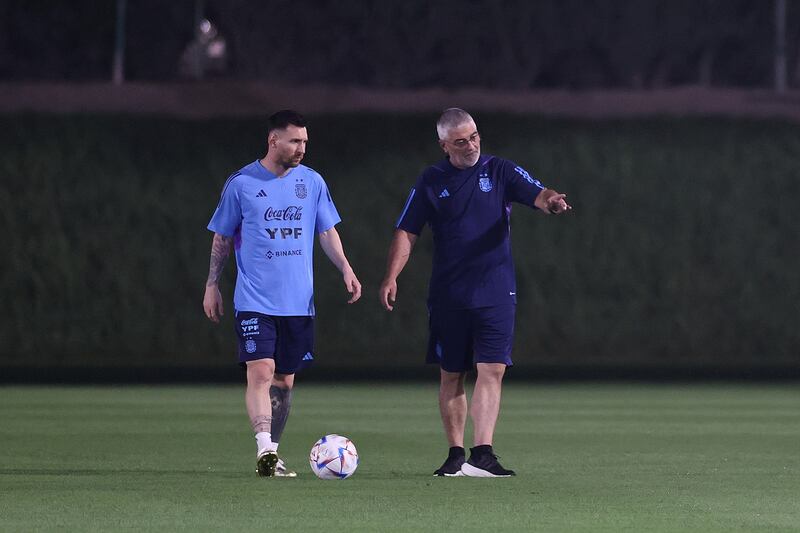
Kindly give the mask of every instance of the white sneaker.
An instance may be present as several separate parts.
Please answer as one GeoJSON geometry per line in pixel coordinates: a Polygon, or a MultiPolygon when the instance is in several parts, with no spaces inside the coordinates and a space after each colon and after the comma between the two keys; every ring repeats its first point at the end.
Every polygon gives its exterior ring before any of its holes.
{"type": "Polygon", "coordinates": [[[275,467],[274,474],[275,477],[296,477],[297,473],[294,471],[288,469],[285,464],[283,460],[279,458],[275,467]]]}

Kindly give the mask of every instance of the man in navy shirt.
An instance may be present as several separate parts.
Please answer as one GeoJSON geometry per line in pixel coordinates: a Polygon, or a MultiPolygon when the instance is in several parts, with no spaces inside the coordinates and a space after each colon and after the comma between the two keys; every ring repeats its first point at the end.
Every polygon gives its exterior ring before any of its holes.
{"type": "Polygon", "coordinates": [[[246,405],[257,444],[257,473],[262,476],[295,476],[277,456],[278,445],[290,410],[295,372],[313,360],[313,247],[316,234],[324,252],[342,273],[346,290],[352,294],[348,304],[360,299],[361,286],[348,262],[335,226],[340,219],[324,180],[318,173],[300,163],[304,156],[308,139],[305,118],[293,111],[285,109],[269,117],[267,154],[231,175],[224,185],[221,198],[207,229],[214,232],[209,273],[203,302],[205,313],[210,320],[218,322],[224,306],[217,283],[232,247],[236,252],[237,274],[234,298],[236,332],[239,338],[239,361],[247,373],[246,405]]]}
{"type": "Polygon", "coordinates": [[[407,262],[417,238],[426,224],[431,227],[434,243],[433,265],[428,297],[430,335],[426,362],[440,364],[439,406],[445,433],[450,447],[448,458],[433,475],[440,476],[507,477],[516,473],[501,466],[493,452],[492,441],[500,404],[502,378],[511,361],[516,299],[515,275],[510,246],[510,214],[513,201],[550,214],[561,214],[571,209],[563,195],[545,187],[520,166],[500,158],[481,154],[479,133],[472,117],[464,110],[452,108],[444,111],[437,123],[439,143],[446,155],[444,160],[426,169],[418,179],[399,218],[389,252],[386,273],[379,292],[382,305],[391,312],[397,293],[397,278],[407,262]],[[478,370],[470,408],[474,429],[474,446],[467,462],[463,445],[468,406],[464,385],[465,373],[475,366],[478,370]]]}

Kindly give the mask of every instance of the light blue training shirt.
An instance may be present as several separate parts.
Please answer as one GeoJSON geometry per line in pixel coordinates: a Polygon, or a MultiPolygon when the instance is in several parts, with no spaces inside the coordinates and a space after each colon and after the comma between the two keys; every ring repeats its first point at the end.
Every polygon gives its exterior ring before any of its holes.
{"type": "Polygon", "coordinates": [[[225,183],[218,206],[208,225],[210,231],[233,238],[238,269],[234,297],[234,306],[237,311],[249,311],[278,316],[313,316],[315,312],[313,300],[313,250],[315,234],[329,230],[341,220],[323,178],[311,168],[299,165],[280,178],[270,172],[256,160],[231,175],[225,183]]]}

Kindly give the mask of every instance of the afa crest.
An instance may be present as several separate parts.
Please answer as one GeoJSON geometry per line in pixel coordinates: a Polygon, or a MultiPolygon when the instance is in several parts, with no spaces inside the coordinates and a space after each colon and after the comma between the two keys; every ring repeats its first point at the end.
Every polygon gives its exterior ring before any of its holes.
{"type": "Polygon", "coordinates": [[[297,198],[300,199],[305,199],[307,196],[307,189],[305,183],[296,183],[295,186],[295,193],[297,198]]]}
{"type": "Polygon", "coordinates": [[[257,348],[256,341],[252,339],[249,339],[245,341],[245,349],[247,353],[253,353],[255,352],[257,348]]]}
{"type": "Polygon", "coordinates": [[[479,180],[479,187],[482,192],[489,192],[491,191],[493,187],[492,183],[491,178],[487,177],[480,177],[479,180]]]}

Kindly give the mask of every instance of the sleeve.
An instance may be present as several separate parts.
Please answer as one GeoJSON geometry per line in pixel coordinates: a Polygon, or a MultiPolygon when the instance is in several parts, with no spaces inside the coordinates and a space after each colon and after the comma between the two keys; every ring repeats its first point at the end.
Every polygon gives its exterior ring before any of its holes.
{"type": "Polygon", "coordinates": [[[403,230],[416,235],[420,235],[425,225],[430,219],[431,207],[426,195],[422,177],[420,177],[415,185],[411,190],[402,212],[395,225],[396,228],[403,230]]]}
{"type": "Polygon", "coordinates": [[[328,188],[323,179],[319,176],[319,181],[320,185],[317,200],[317,204],[315,224],[315,232],[320,233],[324,232],[335,226],[341,219],[333,202],[328,188]]]}
{"type": "Polygon", "coordinates": [[[241,225],[242,215],[239,190],[239,184],[233,175],[226,183],[223,189],[219,203],[207,227],[211,231],[229,237],[234,235],[238,227],[241,225]]]}
{"type": "Polygon", "coordinates": [[[535,208],[535,200],[539,193],[545,188],[540,181],[532,176],[523,168],[510,161],[503,161],[502,173],[505,181],[505,196],[507,200],[515,202],[535,208]]]}

